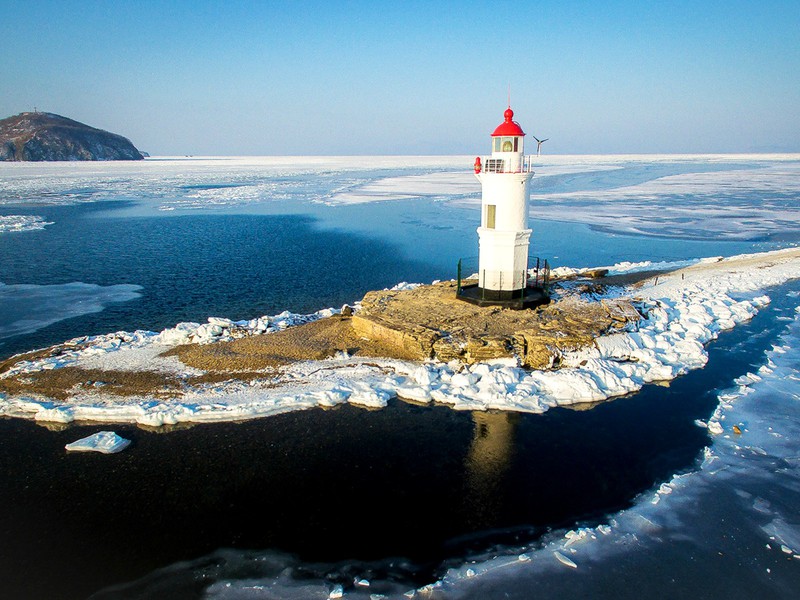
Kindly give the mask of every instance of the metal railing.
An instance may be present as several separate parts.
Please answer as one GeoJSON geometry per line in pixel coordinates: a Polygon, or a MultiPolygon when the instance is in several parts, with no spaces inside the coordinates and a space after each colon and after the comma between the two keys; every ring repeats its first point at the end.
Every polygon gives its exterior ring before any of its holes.
{"type": "Polygon", "coordinates": [[[489,157],[481,157],[482,165],[482,171],[486,173],[533,173],[535,155],[526,155],[520,157],[519,161],[507,159],[489,157]]]}
{"type": "Polygon", "coordinates": [[[503,280],[507,281],[512,280],[512,290],[515,282],[525,281],[525,288],[529,288],[547,290],[550,283],[550,267],[548,261],[529,255],[528,260],[529,268],[525,271],[516,272],[512,271],[497,271],[481,270],[477,268],[478,257],[459,258],[457,269],[457,294],[460,294],[465,282],[470,281],[476,281],[479,288],[485,291],[487,279],[494,284],[493,290],[503,291],[503,280]]]}
{"type": "Polygon", "coordinates": [[[527,287],[541,288],[548,289],[550,282],[550,268],[548,260],[546,259],[542,262],[539,257],[532,257],[529,256],[528,261],[529,266],[528,271],[527,287]],[[532,268],[530,266],[534,258],[536,262],[536,266],[532,268]]]}

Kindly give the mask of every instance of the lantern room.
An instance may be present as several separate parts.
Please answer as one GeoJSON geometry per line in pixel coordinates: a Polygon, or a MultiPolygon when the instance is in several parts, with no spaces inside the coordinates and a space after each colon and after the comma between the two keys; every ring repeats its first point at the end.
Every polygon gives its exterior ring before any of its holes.
{"type": "Polygon", "coordinates": [[[525,135],[521,127],[517,122],[513,121],[514,111],[509,106],[504,113],[504,122],[499,125],[491,135],[493,141],[492,146],[492,151],[493,155],[501,153],[518,153],[522,154],[524,151],[523,139],[525,135]]]}

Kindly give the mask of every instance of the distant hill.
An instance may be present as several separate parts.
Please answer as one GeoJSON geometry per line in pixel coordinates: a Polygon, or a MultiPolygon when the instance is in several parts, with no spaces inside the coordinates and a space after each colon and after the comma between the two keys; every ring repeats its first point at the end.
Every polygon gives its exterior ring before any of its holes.
{"type": "Polygon", "coordinates": [[[95,128],[62,116],[50,113],[28,112],[0,120],[0,161],[66,161],[142,160],[143,156],[129,140],[119,135],[95,128]]]}

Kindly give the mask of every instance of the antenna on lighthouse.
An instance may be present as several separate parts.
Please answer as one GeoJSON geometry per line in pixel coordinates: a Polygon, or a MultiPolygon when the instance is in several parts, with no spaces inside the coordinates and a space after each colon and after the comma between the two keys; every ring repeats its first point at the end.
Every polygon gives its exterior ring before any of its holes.
{"type": "Polygon", "coordinates": [[[537,144],[537,156],[541,155],[540,154],[541,147],[543,143],[549,140],[549,138],[547,138],[540,140],[535,136],[531,136],[536,140],[537,144]]]}
{"type": "Polygon", "coordinates": [[[510,106],[510,92],[511,86],[509,82],[508,87],[508,102],[507,106],[511,107],[510,106]]]}

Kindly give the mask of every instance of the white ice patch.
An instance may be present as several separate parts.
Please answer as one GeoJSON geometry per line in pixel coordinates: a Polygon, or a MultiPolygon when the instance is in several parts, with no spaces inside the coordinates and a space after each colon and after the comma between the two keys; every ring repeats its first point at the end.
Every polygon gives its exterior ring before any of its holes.
{"type": "Polygon", "coordinates": [[[32,332],[62,320],[82,315],[101,311],[109,304],[128,301],[140,297],[141,286],[125,284],[105,286],[77,282],[68,284],[46,285],[17,284],[9,285],[0,283],[0,339],[32,332]]]}
{"type": "Polygon", "coordinates": [[[576,569],[578,565],[572,560],[561,553],[555,550],[553,553],[556,559],[561,563],[571,568],[576,569]]]}
{"type": "MultiPolygon", "coordinates": [[[[480,205],[480,187],[472,172],[473,156],[421,156],[349,157],[159,157],[133,163],[7,163],[0,166],[4,189],[0,204],[66,204],[137,198],[152,208],[165,211],[211,209],[261,204],[284,200],[331,204],[354,203],[423,198],[476,207],[480,205]]],[[[562,221],[568,211],[570,220],[626,233],[697,238],[747,239],[797,232],[800,221],[800,206],[795,201],[800,191],[800,154],[768,155],[537,156],[532,189],[532,217],[562,221]]]]}
{"type": "Polygon", "coordinates": [[[8,215],[6,216],[0,215],[0,233],[18,232],[42,230],[47,226],[54,224],[51,222],[46,222],[43,217],[39,216],[23,215],[8,215]]]}
{"type": "Polygon", "coordinates": [[[116,433],[109,431],[102,431],[68,444],[65,447],[67,451],[74,452],[96,452],[106,454],[110,454],[119,452],[123,450],[130,444],[130,440],[120,437],[116,433]]]}
{"type": "Polygon", "coordinates": [[[181,375],[185,377],[201,375],[203,371],[186,366],[175,356],[161,356],[159,355],[172,346],[155,344],[136,347],[121,345],[112,353],[107,346],[103,351],[93,354],[87,354],[74,364],[80,364],[80,368],[107,371],[111,370],[129,372],[153,371],[181,375]]]}
{"type": "MultiPolygon", "coordinates": [[[[69,204],[135,198],[153,202],[153,207],[165,211],[206,209],[257,204],[279,200],[296,199],[303,202],[331,202],[331,198],[377,181],[386,170],[407,171],[414,173],[449,170],[457,179],[470,170],[472,158],[463,156],[355,156],[333,157],[305,156],[267,156],[259,157],[155,157],[138,162],[24,163],[5,163],[0,165],[0,175],[3,181],[3,194],[0,205],[33,202],[39,204],[69,204]]],[[[450,192],[446,176],[437,186],[437,194],[450,192]]],[[[415,189],[413,195],[429,195],[423,190],[415,189]]],[[[374,199],[381,199],[381,193],[368,190],[367,195],[378,194],[374,199]]]]}
{"type": "Polygon", "coordinates": [[[417,283],[402,282],[393,286],[389,291],[406,291],[415,289],[423,284],[417,283]]]}
{"type": "MultiPolygon", "coordinates": [[[[401,176],[382,179],[345,191],[334,194],[328,201],[333,204],[351,204],[391,200],[403,200],[415,198],[436,198],[451,199],[456,196],[480,195],[480,185],[472,173],[465,169],[461,172],[451,172],[401,176]]],[[[465,159],[464,164],[469,164],[465,159]]]]}

